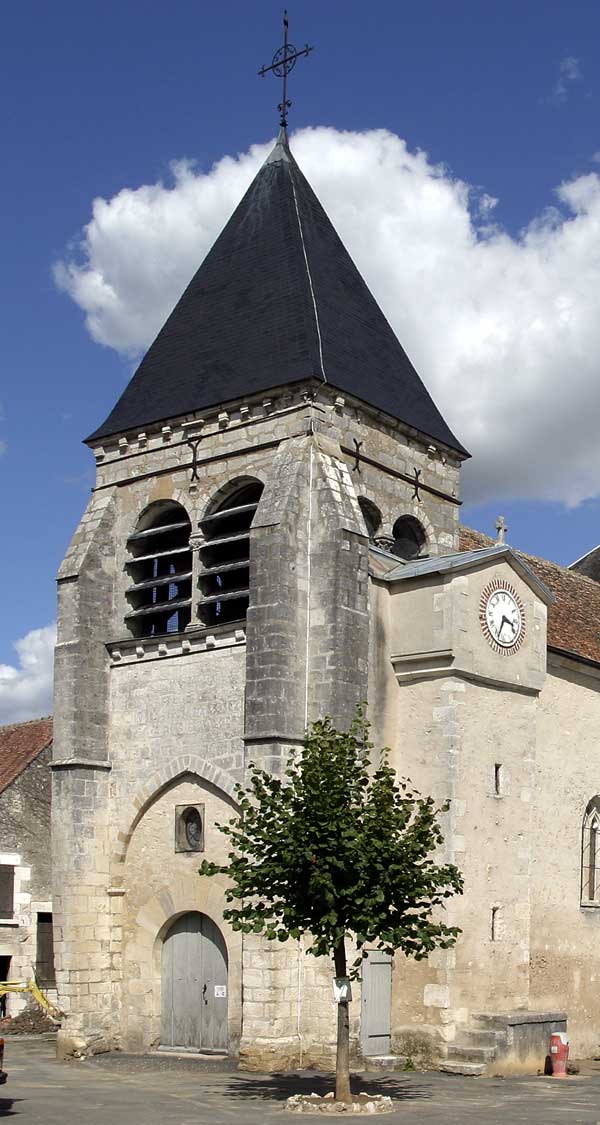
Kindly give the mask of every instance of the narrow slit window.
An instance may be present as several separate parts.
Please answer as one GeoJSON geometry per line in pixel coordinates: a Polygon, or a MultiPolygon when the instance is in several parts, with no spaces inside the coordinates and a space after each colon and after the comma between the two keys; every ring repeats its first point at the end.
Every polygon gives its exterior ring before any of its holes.
{"type": "Polygon", "coordinates": [[[493,943],[498,940],[499,907],[496,906],[491,909],[490,934],[490,939],[493,943]]]}
{"type": "Polygon", "coordinates": [[[597,877],[596,873],[597,855],[597,845],[598,829],[597,824],[595,821],[590,828],[589,853],[588,880],[588,897],[590,901],[594,901],[596,897],[596,887],[597,877]]]}
{"type": "Polygon", "coordinates": [[[0,919],[8,919],[14,918],[14,895],[15,869],[13,865],[2,864],[0,867],[0,919]]]}
{"type": "Polygon", "coordinates": [[[55,987],[55,980],[52,913],[40,912],[37,916],[36,961],[36,976],[38,983],[44,987],[55,987]]]}
{"type": "Polygon", "coordinates": [[[497,797],[502,795],[502,768],[501,764],[497,763],[494,766],[494,793],[497,797]]]}

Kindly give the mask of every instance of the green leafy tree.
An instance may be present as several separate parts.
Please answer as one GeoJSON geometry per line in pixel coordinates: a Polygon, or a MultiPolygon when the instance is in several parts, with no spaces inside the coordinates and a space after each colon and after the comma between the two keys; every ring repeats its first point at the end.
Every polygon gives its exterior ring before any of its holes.
{"type": "MultiPolygon", "coordinates": [[[[452,947],[460,931],[441,922],[439,909],[446,898],[462,891],[462,876],[454,865],[437,865],[433,855],[443,840],[438,817],[448,806],[437,807],[431,797],[422,797],[388,765],[388,749],[381,750],[379,767],[372,770],[368,725],[360,707],[347,731],[337,731],[329,717],[311,724],[298,758],[292,761],[282,779],[250,766],[248,788],[238,787],[239,813],[227,826],[219,826],[232,845],[225,865],[204,861],[199,872],[203,875],[224,874],[230,878],[225,915],[235,929],[283,942],[309,935],[309,954],[332,957],[337,978],[358,978],[367,946],[424,959],[433,949],[452,947]],[[345,940],[350,940],[358,952],[348,971],[345,940]]],[[[336,1099],[350,1102],[348,1000],[338,1003],[336,1099]]]]}

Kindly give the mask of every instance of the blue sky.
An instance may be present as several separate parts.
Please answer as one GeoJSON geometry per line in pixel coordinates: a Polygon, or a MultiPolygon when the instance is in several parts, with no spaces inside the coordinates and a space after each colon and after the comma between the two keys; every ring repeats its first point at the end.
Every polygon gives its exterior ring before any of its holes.
{"type": "MultiPolygon", "coordinates": [[[[134,366],[133,356],[92,340],[81,307],[54,283],[52,264],[82,256],[78,245],[96,197],[112,200],[122,189],[170,181],[170,162],[187,158],[203,174],[224,156],[242,153],[274,136],[278,85],[255,75],[280,43],[281,5],[265,0],[251,5],[233,0],[212,4],[174,0],[167,6],[133,0],[24,2],[4,8],[0,76],[4,161],[0,209],[3,360],[0,377],[0,481],[5,549],[0,556],[5,597],[0,642],[0,664],[18,665],[13,642],[54,620],[54,574],[94,481],[92,457],[80,440],[104,418],[134,366]]],[[[298,0],[290,9],[290,36],[295,43],[313,42],[316,51],[297,66],[291,88],[293,129],[324,125],[354,133],[384,129],[404,139],[411,154],[421,150],[452,179],[474,186],[481,199],[493,198],[493,222],[510,240],[557,205],[556,186],[600,172],[599,63],[600,7],[590,2],[480,2],[424,0],[414,3],[298,0]]],[[[546,489],[549,461],[539,461],[538,485],[519,498],[494,460],[497,485],[470,492],[483,502],[466,505],[464,520],[489,532],[498,511],[507,517],[510,541],[524,550],[568,563],[600,540],[592,467],[574,468],[573,450],[562,445],[559,418],[555,430],[555,476],[567,484],[546,489]],[[586,478],[570,495],[570,474],[586,478]]],[[[538,455],[535,400],[524,402],[512,382],[501,410],[508,427],[512,412],[523,443],[532,439],[532,465],[538,455]]],[[[594,380],[577,381],[565,364],[565,426],[580,425],[568,394],[580,407],[594,380]]],[[[582,239],[598,239],[599,227],[590,220],[582,239]]],[[[588,412],[596,418],[600,401],[591,397],[588,412]]],[[[546,394],[543,378],[537,380],[540,402],[546,394]]]]}

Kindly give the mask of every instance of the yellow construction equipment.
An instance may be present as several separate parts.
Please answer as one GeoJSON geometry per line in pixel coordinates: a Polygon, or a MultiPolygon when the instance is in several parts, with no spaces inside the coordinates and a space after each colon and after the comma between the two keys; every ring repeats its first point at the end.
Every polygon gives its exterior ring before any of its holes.
{"type": "Polygon", "coordinates": [[[62,1013],[48,999],[41,990],[38,985],[34,975],[29,981],[14,981],[0,982],[0,997],[8,993],[29,993],[37,1003],[49,1016],[53,1020],[60,1021],[62,1013]]]}

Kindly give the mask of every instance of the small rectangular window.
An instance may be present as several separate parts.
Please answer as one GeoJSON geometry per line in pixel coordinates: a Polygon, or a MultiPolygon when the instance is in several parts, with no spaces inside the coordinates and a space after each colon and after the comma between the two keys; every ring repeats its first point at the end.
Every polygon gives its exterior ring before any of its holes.
{"type": "Polygon", "coordinates": [[[5,919],[12,919],[14,916],[14,879],[15,869],[13,865],[8,865],[2,864],[0,867],[0,918],[5,919]]]}
{"type": "Polygon", "coordinates": [[[501,764],[497,763],[494,766],[494,794],[498,796],[502,795],[502,768],[501,764]]]}
{"type": "Polygon", "coordinates": [[[53,987],[55,983],[52,914],[47,912],[39,912],[37,916],[36,966],[36,978],[41,987],[53,987]]]}
{"type": "Polygon", "coordinates": [[[498,940],[498,925],[499,907],[493,907],[491,911],[490,941],[494,942],[498,940]]]}

